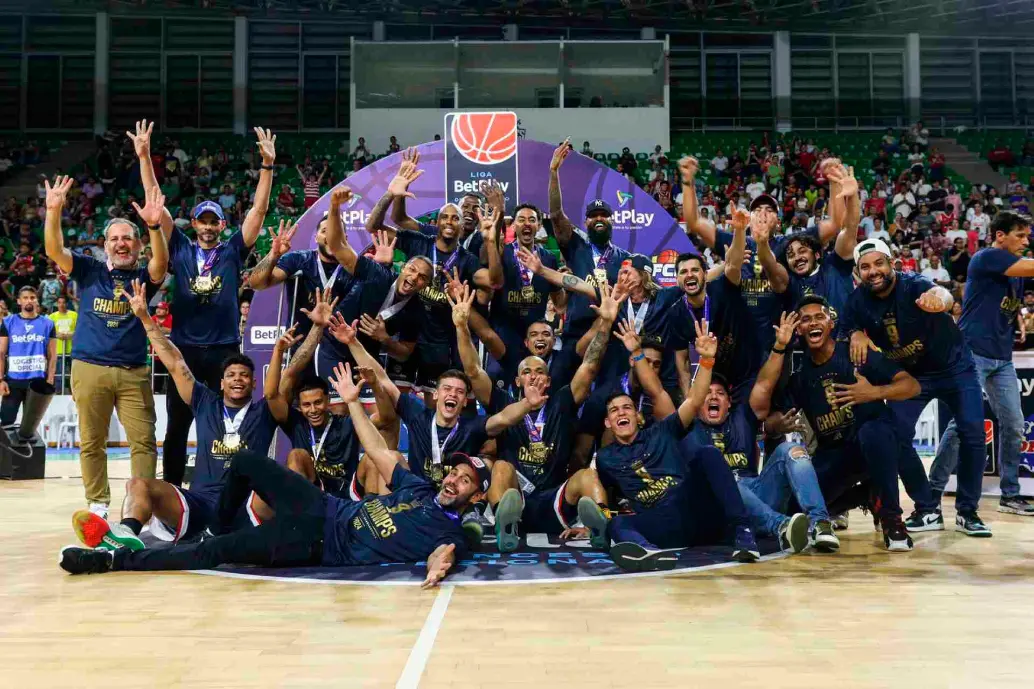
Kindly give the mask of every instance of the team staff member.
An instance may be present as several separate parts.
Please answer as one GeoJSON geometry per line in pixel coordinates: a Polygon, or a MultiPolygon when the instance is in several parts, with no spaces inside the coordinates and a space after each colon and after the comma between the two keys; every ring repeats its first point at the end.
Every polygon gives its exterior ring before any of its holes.
{"type": "MultiPolygon", "coordinates": [[[[1029,244],[1030,219],[1011,211],[999,211],[992,220],[989,230],[993,239],[992,246],[978,251],[969,263],[960,327],[973,353],[977,376],[999,425],[999,457],[1001,497],[998,511],[1034,517],[1034,506],[1019,495],[1018,471],[1021,445],[1025,435],[1018,380],[1012,358],[1017,312],[1022,305],[1023,279],[1034,277],[1034,259],[1020,257],[1029,244]]],[[[944,432],[929,476],[936,498],[943,490],[958,461],[959,437],[957,423],[953,419],[944,432]]]]}
{"type": "Polygon", "coordinates": [[[145,268],[138,268],[142,247],[137,226],[129,220],[118,218],[109,221],[104,230],[107,263],[73,252],[65,248],[61,227],[61,212],[74,180],[58,176],[53,186],[47,183],[45,246],[47,257],[79,284],[83,314],[74,333],[72,348],[72,392],[79,414],[80,460],[87,502],[95,513],[106,517],[110,496],[107,474],[107,440],[112,411],[117,409],[119,421],[126,430],[131,454],[131,475],[135,478],[151,478],[155,476],[157,452],[154,430],[156,418],[150,377],[147,365],[147,337],[142,324],[134,317],[124,297],[132,280],[144,280],[150,296],[165,278],[169,259],[165,239],[160,227],[165,198],[157,188],[147,194],[145,208],[132,204],[148,230],[152,255],[145,268]]]}
{"type": "Polygon", "coordinates": [[[361,502],[347,501],[323,494],[311,482],[256,452],[239,452],[233,459],[218,504],[214,530],[220,535],[194,543],[159,549],[88,550],[75,547],[62,549],[59,564],[71,574],[100,573],[116,570],[181,570],[208,569],[227,563],[285,566],[318,565],[333,567],[399,562],[428,562],[424,587],[437,586],[456,562],[468,557],[459,517],[470,503],[481,499],[489,484],[489,469],[479,458],[453,453],[445,459],[450,469],[439,489],[406,469],[403,455],[389,450],[358,401],[359,389],[352,381],[351,371],[343,368],[335,384],[341,397],[347,401],[360,441],[392,491],[389,495],[370,498],[361,502]],[[260,527],[232,531],[238,510],[252,492],[260,492],[268,498],[277,515],[260,527]]]}
{"type": "MultiPolygon", "coordinates": [[[[222,206],[212,201],[202,201],[193,209],[191,225],[198,239],[192,240],[173,224],[172,215],[166,210],[162,212],[161,230],[168,242],[169,270],[176,278],[172,313],[173,317],[172,340],[178,347],[195,376],[204,384],[214,388],[218,386],[224,359],[240,351],[239,296],[244,262],[258,238],[268,206],[275,162],[275,137],[267,130],[255,127],[262,164],[253,204],[238,231],[225,242],[219,240],[226,225],[222,206]]],[[[177,395],[171,394],[166,397],[168,416],[166,434],[163,445],[163,477],[176,486],[182,482],[186,461],[186,442],[193,417],[189,405],[177,395]]],[[[126,132],[134,144],[141,168],[141,177],[146,192],[158,188],[150,157],[150,135],[154,125],[145,120],[137,123],[135,134],[126,132]]]]}
{"type": "MultiPolygon", "coordinates": [[[[36,291],[33,287],[25,286],[18,291],[17,301],[20,311],[5,318],[0,325],[0,394],[3,398],[0,407],[0,425],[8,426],[14,423],[18,413],[29,396],[30,389],[37,395],[46,396],[46,405],[53,394],[57,360],[57,340],[53,321],[40,315],[36,291]]],[[[30,436],[17,438],[24,443],[32,440],[30,436]]],[[[0,440],[6,439],[7,435],[0,431],[0,440]]],[[[36,418],[37,410],[33,408],[31,416],[36,418]]],[[[29,411],[27,404],[23,418],[29,411]]]]}
{"type": "MultiPolygon", "coordinates": [[[[197,443],[196,466],[189,490],[155,478],[132,479],[127,483],[121,523],[113,525],[84,509],[73,516],[73,525],[81,541],[90,547],[143,549],[139,534],[146,523],[152,532],[164,540],[177,540],[198,535],[216,524],[219,497],[233,457],[244,450],[265,455],[275,434],[277,421],[287,419],[287,403],[274,395],[254,403],[255,368],[251,359],[236,352],[225,360],[218,393],[197,381],[178,349],[161,331],[149,316],[143,286],[137,281],[131,286],[129,305],[151,339],[157,355],[168,369],[179,394],[190,404],[197,420],[197,443]]],[[[280,367],[269,367],[267,392],[275,391],[280,379],[280,367]]]]}
{"type": "MultiPolygon", "coordinates": [[[[584,280],[591,288],[600,289],[605,285],[616,284],[621,267],[630,254],[611,242],[613,231],[611,207],[600,198],[590,202],[585,210],[585,231],[576,228],[564,212],[559,179],[559,168],[573,150],[569,140],[565,140],[554,152],[550,165],[548,190],[550,216],[555,236],[570,272],[571,282],[584,280]]],[[[578,342],[595,321],[595,315],[590,308],[590,300],[585,290],[570,290],[562,341],[563,351],[572,357],[578,342]]]]}
{"type": "MultiPolygon", "coordinates": [[[[977,514],[982,485],[983,469],[986,461],[983,422],[983,398],[970,350],[949,312],[954,300],[947,290],[920,276],[894,271],[891,264],[891,251],[881,239],[868,239],[857,245],[855,256],[862,284],[849,298],[844,316],[844,330],[851,333],[851,360],[858,366],[864,365],[873,344],[881,350],[884,357],[894,362],[918,380],[923,391],[910,399],[890,402],[903,448],[902,466],[915,467],[919,460],[911,443],[917,419],[931,399],[942,400],[954,415],[962,444],[958,480],[956,530],[971,536],[989,537],[993,534],[977,514]]],[[[940,530],[944,528],[943,519],[925,481],[908,489],[916,505],[916,513],[905,523],[910,531],[940,530]]]]}
{"type": "Polygon", "coordinates": [[[72,341],[78,318],[78,312],[68,309],[68,296],[59,295],[56,302],[56,310],[47,316],[55,323],[56,339],[58,340],[57,351],[59,366],[58,370],[61,380],[61,389],[64,390],[70,373],[68,356],[71,352],[72,341]]]}

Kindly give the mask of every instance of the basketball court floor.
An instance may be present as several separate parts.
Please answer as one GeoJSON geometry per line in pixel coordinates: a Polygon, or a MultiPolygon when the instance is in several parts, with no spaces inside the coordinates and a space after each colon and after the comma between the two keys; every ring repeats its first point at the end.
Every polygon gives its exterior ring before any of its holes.
{"type": "MultiPolygon", "coordinates": [[[[695,567],[662,576],[611,576],[607,559],[588,552],[576,556],[543,542],[514,555],[534,562],[482,563],[436,591],[419,590],[417,568],[388,568],[339,580],[260,578],[232,573],[117,574],[69,577],[55,564],[59,547],[75,542],[69,518],[83,503],[75,455],[50,453],[46,481],[0,482],[0,663],[5,687],[492,687],[828,687],[975,688],[1029,682],[1032,668],[1029,631],[1034,612],[1034,521],[995,512],[993,498],[986,498],[981,512],[995,530],[992,540],[970,539],[950,531],[918,535],[913,553],[891,555],[882,550],[869,517],[855,510],[839,555],[804,554],[747,565],[713,564],[704,553],[695,567]],[[504,574],[524,567],[556,575],[541,582],[504,574]],[[471,577],[469,571],[503,572],[471,577]]],[[[110,462],[112,477],[128,476],[128,460],[110,462]]],[[[122,499],[122,481],[112,480],[114,516],[122,499]]],[[[954,516],[946,500],[946,522],[954,516]]]]}

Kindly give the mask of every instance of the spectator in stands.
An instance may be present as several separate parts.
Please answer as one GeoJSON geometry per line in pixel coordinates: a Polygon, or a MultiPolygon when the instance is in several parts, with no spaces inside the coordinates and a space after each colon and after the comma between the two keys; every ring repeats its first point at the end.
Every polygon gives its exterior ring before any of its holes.
{"type": "Polygon", "coordinates": [[[624,177],[630,182],[634,184],[636,182],[635,177],[628,171],[635,168],[627,168],[624,162],[618,162],[615,166],[615,171],[624,177]]]}
{"type": "Polygon", "coordinates": [[[390,136],[389,145],[387,151],[389,155],[399,152],[401,149],[400,145],[397,140],[395,135],[390,136]]]}
{"type": "Polygon", "coordinates": [[[325,171],[318,176],[314,174],[305,175],[300,167],[298,167],[299,174],[305,180],[304,185],[304,207],[308,209],[317,202],[320,196],[320,189],[325,171]]]}
{"type": "Polygon", "coordinates": [[[760,181],[756,174],[751,174],[749,182],[746,187],[746,192],[750,199],[752,201],[759,196],[765,193],[766,189],[765,183],[760,181]]]}
{"type": "Polygon", "coordinates": [[[899,183],[895,194],[891,202],[895,217],[901,216],[907,219],[911,217],[917,208],[917,203],[914,193],[903,183],[899,183]]]}
{"type": "Polygon", "coordinates": [[[941,180],[932,180],[932,186],[926,196],[926,200],[930,211],[934,213],[944,212],[946,209],[946,201],[948,197],[948,191],[943,188],[941,180]]]}
{"type": "Polygon", "coordinates": [[[281,188],[276,201],[277,210],[281,212],[292,215],[297,212],[297,202],[291,185],[284,184],[281,188]]]}
{"type": "Polygon", "coordinates": [[[711,167],[719,177],[724,177],[729,166],[729,159],[724,154],[721,148],[716,150],[715,157],[711,159],[710,163],[711,167]]]}
{"type": "Polygon", "coordinates": [[[767,158],[763,165],[764,169],[764,174],[768,184],[772,186],[781,185],[784,171],[782,164],[782,158],[772,155],[767,158]]]}
{"type": "Polygon", "coordinates": [[[945,156],[935,147],[931,147],[929,159],[929,178],[931,182],[943,180],[945,176],[945,156]]]}
{"type": "Polygon", "coordinates": [[[622,164],[626,171],[631,171],[636,169],[637,163],[635,156],[630,151],[629,147],[623,147],[618,163],[622,164]]]}
{"type": "Polygon", "coordinates": [[[892,128],[887,128],[880,144],[881,152],[889,154],[897,153],[900,149],[897,136],[894,133],[892,128]]]}
{"type": "Polygon", "coordinates": [[[667,180],[661,180],[657,186],[657,190],[653,196],[660,206],[666,210],[670,214],[676,218],[675,205],[672,195],[671,186],[667,180]]]}
{"type": "Polygon", "coordinates": [[[594,153],[589,141],[584,141],[582,151],[581,149],[581,154],[591,158],[594,156],[594,153]]]}
{"type": "Polygon", "coordinates": [[[367,159],[372,156],[366,146],[365,137],[359,137],[357,145],[352,154],[354,158],[361,160],[364,165],[367,159]]]}
{"type": "Polygon", "coordinates": [[[52,269],[48,269],[43,280],[39,283],[39,300],[44,312],[49,313],[53,311],[56,307],[58,297],[60,297],[63,291],[63,286],[57,275],[56,271],[52,269]]]}
{"type": "Polygon", "coordinates": [[[965,239],[959,237],[955,237],[951,248],[948,255],[947,268],[950,278],[955,282],[961,284],[966,280],[970,258],[965,239]]]}
{"type": "Polygon", "coordinates": [[[986,209],[993,215],[1004,206],[1004,203],[996,188],[988,187],[986,199],[987,199],[986,209]]]}
{"type": "Polygon", "coordinates": [[[920,146],[921,150],[925,150],[929,143],[929,132],[925,126],[924,122],[921,120],[915,123],[910,129],[908,135],[909,143],[920,146]]]}
{"type": "Polygon", "coordinates": [[[970,225],[970,231],[975,233],[980,246],[984,246],[987,238],[987,233],[990,223],[990,218],[984,211],[984,207],[983,203],[978,201],[967,213],[966,218],[970,225]]]}
{"type": "Polygon", "coordinates": [[[359,172],[362,168],[363,164],[361,159],[355,158],[352,162],[352,167],[346,174],[346,179],[349,178],[359,172]]]}
{"type": "Polygon", "coordinates": [[[952,285],[952,279],[948,270],[941,265],[941,261],[939,255],[933,254],[930,259],[930,267],[922,271],[922,276],[929,279],[938,285],[946,288],[951,289],[952,285]]]}
{"type": "Polygon", "coordinates": [[[919,210],[914,219],[914,221],[917,225],[918,232],[924,237],[928,237],[937,224],[937,219],[930,210],[929,205],[925,202],[920,204],[919,210]]]}
{"type": "Polygon", "coordinates": [[[874,230],[869,235],[868,239],[878,238],[888,243],[891,243],[891,237],[883,225],[882,219],[877,216],[874,220],[874,230]]]}
{"type": "Polygon", "coordinates": [[[1012,167],[1015,163],[1013,154],[1009,148],[1002,141],[997,141],[992,149],[988,154],[987,159],[991,167],[996,171],[1001,167],[1012,167]]]}
{"type": "Polygon", "coordinates": [[[923,152],[921,147],[917,144],[913,144],[913,145],[907,159],[911,170],[914,173],[921,173],[923,172],[926,160],[926,156],[923,152]]]}
{"type": "Polygon", "coordinates": [[[666,182],[668,178],[668,173],[658,161],[652,164],[652,169],[649,176],[646,191],[653,193],[661,182],[666,182]]]}
{"type": "Polygon", "coordinates": [[[68,297],[62,294],[57,297],[55,310],[47,316],[54,323],[57,342],[57,379],[55,383],[59,390],[64,391],[69,388],[70,363],[68,356],[71,352],[73,335],[76,327],[78,316],[76,311],[68,310],[69,302],[68,297]]]}
{"type": "Polygon", "coordinates": [[[660,145],[656,145],[654,150],[649,157],[651,164],[658,165],[666,165],[668,161],[660,145]]]}
{"type": "Polygon", "coordinates": [[[82,188],[83,195],[88,199],[92,201],[104,195],[104,187],[99,183],[95,177],[89,176],[82,188]]]}
{"type": "Polygon", "coordinates": [[[219,205],[226,211],[230,210],[237,204],[237,199],[230,185],[224,185],[222,191],[222,192],[218,198],[219,205]]]}

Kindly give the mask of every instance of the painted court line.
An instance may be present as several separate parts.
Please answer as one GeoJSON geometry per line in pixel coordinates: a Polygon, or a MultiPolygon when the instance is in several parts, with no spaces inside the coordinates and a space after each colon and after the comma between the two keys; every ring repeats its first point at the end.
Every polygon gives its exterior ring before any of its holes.
{"type": "Polygon", "coordinates": [[[443,585],[440,590],[434,602],[416,642],[412,649],[401,676],[396,685],[396,689],[414,689],[419,686],[419,682],[431,653],[435,639],[440,628],[453,593],[455,587],[451,585],[443,585]]]}

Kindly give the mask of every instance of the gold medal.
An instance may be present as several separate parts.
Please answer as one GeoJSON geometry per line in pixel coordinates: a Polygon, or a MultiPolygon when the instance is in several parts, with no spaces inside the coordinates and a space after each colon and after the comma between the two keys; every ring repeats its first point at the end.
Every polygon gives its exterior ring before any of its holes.
{"type": "Polygon", "coordinates": [[[602,285],[607,284],[607,271],[603,268],[596,268],[593,272],[593,278],[596,283],[596,287],[602,287],[602,285]]]}
{"type": "Polygon", "coordinates": [[[530,285],[522,286],[521,294],[522,298],[527,301],[533,300],[535,293],[534,287],[530,285]]]}
{"type": "Polygon", "coordinates": [[[223,443],[226,449],[232,452],[236,452],[240,447],[240,435],[236,433],[224,433],[223,443]]]}
{"type": "Polygon", "coordinates": [[[199,294],[207,294],[211,292],[213,287],[212,278],[209,276],[199,276],[194,282],[194,291],[199,294]]]}

